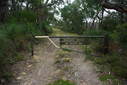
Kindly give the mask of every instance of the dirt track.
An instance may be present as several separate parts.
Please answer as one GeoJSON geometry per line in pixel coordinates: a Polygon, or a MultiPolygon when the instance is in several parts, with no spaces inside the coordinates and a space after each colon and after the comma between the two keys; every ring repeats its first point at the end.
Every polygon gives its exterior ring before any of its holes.
{"type": "MultiPolygon", "coordinates": [[[[35,55],[33,57],[35,62],[37,63],[31,64],[31,70],[25,71],[23,70],[19,71],[19,75],[15,78],[17,79],[10,85],[46,85],[60,78],[61,77],[65,77],[63,78],[66,79],[70,80],[74,82],[78,85],[102,85],[100,81],[98,79],[95,66],[89,61],[84,61],[85,57],[84,56],[86,55],[79,53],[75,52],[71,52],[70,51],[69,56],[72,60],[68,65],[71,65],[71,67],[70,71],[74,73],[70,75],[71,74],[69,72],[65,72],[64,75],[65,76],[59,76],[60,73],[61,75],[59,68],[56,68],[55,61],[55,59],[57,55],[57,53],[60,49],[55,48],[54,46],[49,43],[51,42],[47,42],[47,43],[40,44],[37,46],[35,46],[35,55]],[[68,77],[69,74],[70,76],[68,77]]],[[[75,49],[78,50],[82,50],[77,46],[70,46],[69,48],[75,49]]],[[[29,65],[24,69],[29,69],[30,65],[29,65]]],[[[54,40],[57,44],[59,40],[57,39],[58,40],[54,40]]],[[[19,67],[23,69],[25,68],[23,67],[19,67]]]]}

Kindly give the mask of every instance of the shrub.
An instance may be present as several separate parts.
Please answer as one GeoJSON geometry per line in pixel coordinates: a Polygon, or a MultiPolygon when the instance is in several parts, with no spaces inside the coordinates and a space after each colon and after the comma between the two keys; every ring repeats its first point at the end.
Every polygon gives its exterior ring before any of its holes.
{"type": "Polygon", "coordinates": [[[11,74],[9,68],[10,70],[10,66],[15,63],[23,59],[25,57],[19,54],[21,53],[19,52],[24,51],[29,51],[29,47],[31,40],[34,40],[34,36],[38,34],[42,34],[36,29],[35,30],[36,26],[36,25],[30,23],[26,24],[16,23],[7,23],[5,24],[0,26],[0,78],[4,78],[8,79],[10,78],[6,78],[11,76],[6,74],[11,74]]]}
{"type": "Polygon", "coordinates": [[[127,23],[120,25],[117,26],[117,30],[113,33],[116,33],[117,37],[117,39],[119,42],[120,44],[121,42],[122,47],[123,47],[127,48],[127,37],[126,39],[127,35],[127,23]]]}
{"type": "Polygon", "coordinates": [[[112,80],[116,78],[112,75],[108,74],[105,74],[101,76],[98,78],[102,81],[106,81],[110,79],[112,80]]]}
{"type": "Polygon", "coordinates": [[[119,23],[119,19],[117,17],[117,13],[113,12],[113,14],[105,17],[103,21],[102,20],[102,24],[100,24],[100,28],[105,31],[109,33],[112,33],[116,28],[116,27],[119,23]]]}

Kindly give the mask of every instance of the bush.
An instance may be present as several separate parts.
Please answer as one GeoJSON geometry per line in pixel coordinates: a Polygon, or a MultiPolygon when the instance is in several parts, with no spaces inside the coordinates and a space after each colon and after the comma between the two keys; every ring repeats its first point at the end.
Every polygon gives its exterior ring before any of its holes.
{"type": "Polygon", "coordinates": [[[113,80],[116,78],[112,75],[108,74],[105,74],[101,76],[98,78],[102,81],[106,81],[110,79],[113,80]]]}
{"type": "Polygon", "coordinates": [[[95,63],[100,65],[107,66],[107,67],[105,70],[103,67],[103,71],[106,71],[106,69],[110,69],[108,70],[112,72],[111,73],[118,77],[123,78],[125,78],[126,80],[127,76],[127,75],[124,74],[127,74],[127,68],[126,64],[127,58],[123,56],[118,55],[118,54],[113,55],[109,54],[111,55],[107,55],[103,57],[94,58],[95,63]]]}
{"type": "Polygon", "coordinates": [[[112,15],[106,16],[102,22],[102,24],[100,24],[100,28],[105,31],[109,33],[112,33],[116,28],[116,27],[119,23],[119,19],[116,17],[118,17],[117,13],[113,12],[112,15]]]}
{"type": "Polygon", "coordinates": [[[9,68],[10,70],[10,66],[15,63],[23,59],[25,57],[21,55],[20,54],[21,51],[25,51],[29,52],[30,48],[29,48],[31,40],[34,40],[34,36],[38,34],[42,34],[36,29],[35,30],[36,26],[36,25],[29,23],[28,24],[10,23],[6,24],[8,23],[5,24],[0,26],[0,78],[4,78],[6,77],[6,79],[10,79],[8,78],[7,77],[10,77],[10,74],[9,76],[4,74],[7,74],[5,73],[9,74],[10,73],[11,75],[9,68]]]}
{"type": "MultiPolygon", "coordinates": [[[[86,40],[88,43],[90,47],[91,50],[92,48],[92,53],[103,53],[103,47],[104,43],[102,38],[87,38],[86,40]]],[[[97,30],[93,29],[95,30],[86,30],[84,33],[85,36],[103,36],[107,33],[101,30],[97,30]]]]}
{"type": "Polygon", "coordinates": [[[123,47],[127,48],[127,37],[126,39],[127,35],[127,23],[120,25],[118,25],[116,31],[114,31],[114,35],[117,35],[117,37],[115,37],[116,39],[122,46],[123,47]]]}

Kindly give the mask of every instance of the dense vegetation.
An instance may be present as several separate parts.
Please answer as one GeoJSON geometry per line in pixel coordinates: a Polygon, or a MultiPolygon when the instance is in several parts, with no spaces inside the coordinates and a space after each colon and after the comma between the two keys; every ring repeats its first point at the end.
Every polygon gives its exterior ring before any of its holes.
{"type": "MultiPolygon", "coordinates": [[[[59,28],[62,30],[70,32],[79,34],[80,35],[107,35],[109,38],[109,52],[103,57],[92,57],[92,60],[94,60],[96,64],[100,65],[105,73],[111,73],[111,75],[115,76],[115,78],[121,80],[125,80],[127,77],[127,68],[126,64],[127,58],[127,38],[126,40],[127,34],[127,14],[126,16],[127,10],[127,6],[126,8],[127,1],[125,0],[75,0],[72,2],[67,1],[63,0],[0,0],[0,54],[0,79],[4,79],[9,80],[7,79],[11,76],[10,71],[10,66],[18,61],[22,60],[24,56],[20,54],[22,51],[26,52],[30,52],[31,50],[31,42],[35,43],[33,42],[35,41],[34,36],[37,35],[47,35],[51,33],[52,33],[52,28],[55,27],[59,28]],[[114,9],[115,10],[110,10],[110,9],[114,9]]],[[[95,40],[97,41],[92,41],[89,47],[90,55],[91,53],[98,54],[99,52],[99,56],[102,56],[102,45],[98,44],[99,40],[95,40]]],[[[101,77],[101,81],[105,79],[105,77],[101,77]]],[[[112,79],[114,79],[114,77],[110,77],[112,79]]],[[[109,76],[107,77],[106,75],[106,80],[109,76]]]]}

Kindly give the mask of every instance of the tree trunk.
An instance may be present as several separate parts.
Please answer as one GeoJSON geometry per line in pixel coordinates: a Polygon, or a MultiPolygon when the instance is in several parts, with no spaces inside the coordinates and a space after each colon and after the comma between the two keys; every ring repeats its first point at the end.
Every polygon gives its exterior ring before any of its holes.
{"type": "Polygon", "coordinates": [[[3,23],[7,14],[8,8],[8,0],[1,0],[0,3],[0,23],[3,23]]]}
{"type": "Polygon", "coordinates": [[[16,1],[14,0],[12,0],[12,8],[11,6],[12,11],[16,11],[16,1]]]}
{"type": "MultiPolygon", "coordinates": [[[[122,12],[119,13],[120,19],[120,21],[123,25],[124,21],[124,13],[122,12]]],[[[123,0],[119,0],[120,4],[124,4],[124,1],[123,0]]]]}

